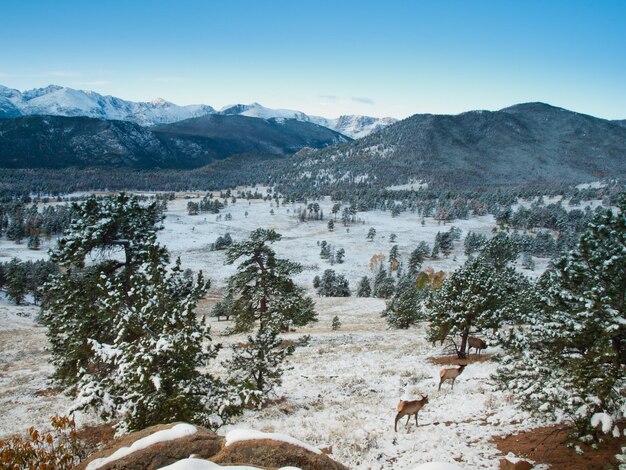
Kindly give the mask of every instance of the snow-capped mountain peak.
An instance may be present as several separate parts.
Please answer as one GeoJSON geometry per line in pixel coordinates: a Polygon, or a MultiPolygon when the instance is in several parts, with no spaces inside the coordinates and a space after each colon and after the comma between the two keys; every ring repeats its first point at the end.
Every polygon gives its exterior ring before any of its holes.
{"type": "MultiPolygon", "coordinates": [[[[0,118],[12,118],[24,115],[40,115],[85,116],[108,120],[122,120],[129,121],[145,126],[165,124],[216,113],[211,106],[200,104],[180,106],[158,97],[148,102],[132,102],[108,95],[103,95],[91,90],[84,91],[55,85],[20,92],[0,85],[0,118]]],[[[224,115],[239,115],[263,119],[281,118],[308,122],[332,129],[353,138],[363,137],[396,121],[392,118],[378,118],[366,116],[342,116],[336,119],[331,119],[319,116],[308,115],[300,111],[288,109],[273,109],[265,107],[257,102],[249,104],[235,104],[224,107],[217,113],[224,115]]]]}

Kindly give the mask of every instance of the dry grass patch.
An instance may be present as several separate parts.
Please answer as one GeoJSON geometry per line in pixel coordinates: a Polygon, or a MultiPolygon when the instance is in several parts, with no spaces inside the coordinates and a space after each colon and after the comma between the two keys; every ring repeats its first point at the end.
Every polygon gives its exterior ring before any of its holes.
{"type": "Polygon", "coordinates": [[[598,445],[598,449],[594,450],[589,446],[576,441],[575,443],[585,452],[579,455],[574,448],[567,445],[570,441],[569,437],[573,430],[566,426],[560,425],[558,426],[541,427],[504,438],[495,438],[494,440],[499,450],[506,454],[510,452],[519,457],[535,461],[536,463],[547,464],[553,469],[584,470],[604,470],[617,468],[618,464],[615,455],[619,453],[621,448],[626,445],[626,437],[614,438],[606,436],[605,441],[598,445]]]}

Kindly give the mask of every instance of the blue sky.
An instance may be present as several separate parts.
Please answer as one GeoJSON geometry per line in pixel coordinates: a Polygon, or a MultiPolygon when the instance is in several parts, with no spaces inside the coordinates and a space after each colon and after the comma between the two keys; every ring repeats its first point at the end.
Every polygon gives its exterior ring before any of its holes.
{"type": "Polygon", "coordinates": [[[534,0],[330,1],[326,0],[122,1],[6,0],[1,6],[0,49],[0,84],[24,90],[53,83],[136,100],[149,100],[158,96],[179,104],[206,103],[215,107],[257,101],[269,107],[291,108],[329,117],[353,113],[402,118],[415,113],[457,113],[472,109],[498,109],[518,102],[541,101],[605,118],[626,120],[626,0],[534,0]]]}

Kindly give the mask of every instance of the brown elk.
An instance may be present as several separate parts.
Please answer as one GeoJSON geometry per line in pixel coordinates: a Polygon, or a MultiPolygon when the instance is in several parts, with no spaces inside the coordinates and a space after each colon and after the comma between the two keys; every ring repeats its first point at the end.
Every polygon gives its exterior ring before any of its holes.
{"type": "Polygon", "coordinates": [[[419,426],[418,421],[418,412],[422,409],[424,405],[428,403],[428,396],[426,395],[419,400],[407,401],[401,400],[397,406],[397,410],[398,412],[395,418],[394,431],[397,432],[397,423],[403,416],[407,416],[407,420],[406,424],[408,425],[411,415],[415,415],[416,426],[419,426]]]}
{"type": "Polygon", "coordinates": [[[470,336],[468,339],[468,356],[472,348],[476,349],[477,352],[480,356],[480,351],[487,348],[487,346],[486,342],[479,338],[470,336]]]}
{"type": "Polygon", "coordinates": [[[453,390],[454,383],[457,377],[463,372],[467,365],[459,365],[459,368],[442,368],[440,371],[440,381],[438,390],[440,390],[442,385],[444,381],[448,380],[452,380],[452,388],[453,390]]]}

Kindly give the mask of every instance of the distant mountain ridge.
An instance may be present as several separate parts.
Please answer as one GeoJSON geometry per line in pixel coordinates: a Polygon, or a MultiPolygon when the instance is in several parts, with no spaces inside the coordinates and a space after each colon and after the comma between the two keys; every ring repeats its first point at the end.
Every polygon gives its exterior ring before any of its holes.
{"type": "Polygon", "coordinates": [[[26,116],[0,120],[0,167],[11,168],[119,167],[126,167],[143,169],[164,168],[197,168],[228,157],[243,154],[262,154],[285,155],[294,153],[303,148],[321,147],[349,142],[349,137],[315,124],[288,119],[269,119],[265,120],[241,116],[208,115],[148,128],[129,121],[99,119],[80,116],[72,117],[46,115],[42,116],[26,116]]]}
{"type": "Polygon", "coordinates": [[[397,121],[392,118],[377,118],[366,116],[348,115],[333,119],[316,116],[311,116],[299,111],[267,108],[255,102],[249,105],[239,104],[225,107],[218,112],[212,106],[202,104],[182,106],[157,98],[150,102],[133,102],[110,96],[105,96],[92,91],[85,91],[54,85],[22,92],[18,90],[0,86],[0,118],[10,118],[33,115],[49,115],[74,117],[81,116],[110,120],[120,120],[129,121],[144,126],[154,126],[212,114],[239,115],[264,119],[278,118],[293,119],[304,122],[309,122],[326,127],[353,138],[360,138],[397,121]]]}
{"type": "Polygon", "coordinates": [[[417,114],[387,127],[376,133],[344,145],[308,152],[301,152],[284,164],[278,185],[294,189],[321,188],[331,192],[345,190],[349,187],[366,188],[381,188],[418,181],[457,187],[481,187],[499,185],[515,185],[583,182],[608,177],[626,177],[626,128],[617,123],[542,103],[523,103],[495,111],[472,111],[456,115],[417,114]]]}

